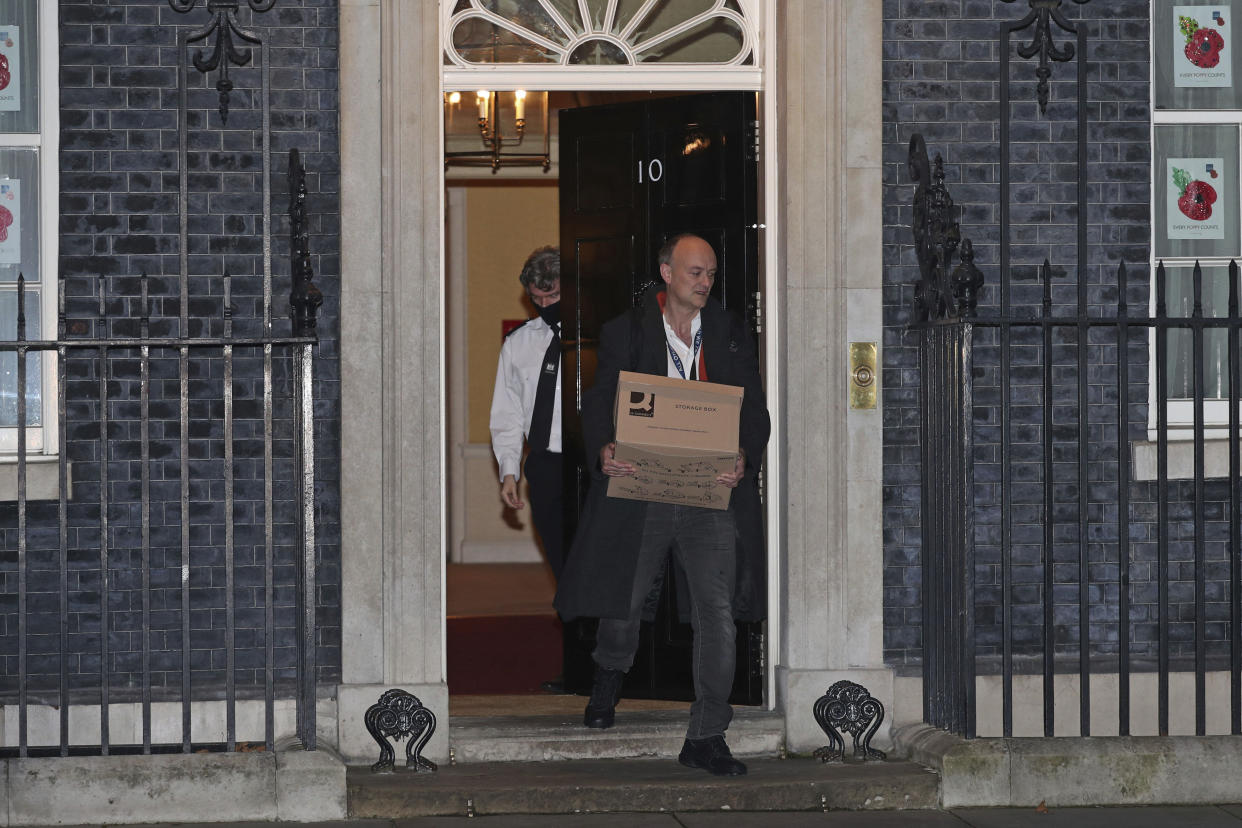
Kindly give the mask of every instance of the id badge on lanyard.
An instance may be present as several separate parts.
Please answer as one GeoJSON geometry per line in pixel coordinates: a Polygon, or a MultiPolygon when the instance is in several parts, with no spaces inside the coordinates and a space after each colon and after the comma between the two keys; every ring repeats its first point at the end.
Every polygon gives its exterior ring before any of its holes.
{"type": "MultiPolygon", "coordinates": [[[[682,362],[672,345],[666,341],[666,346],[676,368],[682,379],[687,379],[687,375],[682,362]]],[[[694,338],[692,358],[692,370],[697,361],[698,354],[701,346],[703,332],[701,326],[696,333],[694,338]]]]}

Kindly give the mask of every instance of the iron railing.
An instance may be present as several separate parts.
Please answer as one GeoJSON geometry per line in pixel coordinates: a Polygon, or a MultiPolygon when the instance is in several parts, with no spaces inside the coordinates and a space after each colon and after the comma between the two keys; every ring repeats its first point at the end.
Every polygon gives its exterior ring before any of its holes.
{"type": "MultiPolygon", "coordinates": [[[[181,705],[179,750],[210,748],[237,750],[237,591],[235,465],[234,445],[254,436],[235,433],[234,360],[261,354],[262,513],[248,522],[262,521],[262,672],[263,742],[269,751],[274,748],[278,683],[296,699],[296,735],[305,747],[314,748],[316,687],[314,475],[312,372],[318,292],[312,284],[306,248],[304,171],[294,150],[290,159],[291,221],[294,254],[291,334],[234,335],[230,276],[226,271],[220,278],[223,336],[151,335],[149,278],[139,276],[137,336],[73,336],[67,332],[66,296],[69,279],[58,282],[59,331],[56,340],[27,339],[24,278],[19,277],[17,339],[0,343],[0,353],[16,352],[18,399],[27,398],[27,353],[56,353],[59,409],[58,500],[57,686],[31,688],[30,654],[29,515],[26,405],[18,405],[16,531],[16,672],[17,734],[10,747],[18,756],[165,749],[153,735],[153,690],[181,705]],[[179,578],[180,686],[155,686],[151,661],[153,637],[168,634],[167,625],[153,625],[152,538],[152,506],[165,507],[168,501],[152,497],[153,468],[166,469],[165,461],[152,457],[153,443],[167,450],[172,440],[151,438],[151,364],[171,355],[177,360],[176,433],[180,451],[168,454],[178,467],[179,578]],[[80,441],[69,440],[68,376],[93,370],[98,377],[98,581],[75,591],[70,557],[87,551],[70,545],[70,491],[87,482],[70,480],[70,455],[87,456],[80,441]],[[140,579],[140,664],[125,689],[110,687],[117,655],[111,644],[118,592],[109,579],[137,568],[140,579]],[[109,479],[115,434],[109,415],[117,406],[114,388],[136,380],[138,386],[139,500],[123,499],[128,487],[109,479]],[[199,401],[190,394],[191,379],[218,370],[222,371],[220,454],[213,458],[192,453],[190,435],[199,401]],[[194,550],[204,543],[191,535],[205,529],[222,533],[223,607],[195,605],[194,550]],[[223,683],[214,678],[199,693],[191,682],[196,637],[211,631],[192,627],[195,613],[223,612],[223,683]],[[71,623],[80,618],[80,604],[90,593],[98,595],[98,686],[88,690],[70,666],[84,655],[70,645],[71,623]],[[224,742],[195,740],[192,714],[196,697],[224,701],[224,742]],[[277,682],[278,613],[297,615],[282,621],[297,630],[296,662],[294,682],[277,682]],[[113,741],[110,728],[115,704],[136,700],[140,707],[140,744],[113,741]],[[29,712],[32,704],[45,704],[58,711],[58,745],[29,743],[29,712]],[[281,608],[278,551],[281,546],[296,548],[293,605],[281,608]],[[221,520],[195,518],[205,504],[191,492],[203,481],[223,483],[221,520]],[[91,694],[98,700],[97,741],[71,730],[71,716],[81,716],[91,694]],[[135,522],[114,519],[135,507],[139,510],[137,550],[126,544],[135,522]],[[295,512],[281,537],[276,517],[288,502],[295,512]],[[273,417],[282,393],[288,408],[286,428],[273,417]],[[112,560],[115,552],[130,556],[136,550],[140,560],[136,568],[112,560]],[[195,475],[195,468],[214,459],[222,461],[206,475],[195,475]],[[284,459],[294,470],[282,478],[275,468],[284,459]],[[276,444],[292,443],[282,459],[276,444]],[[277,497],[278,485],[290,490],[277,497]]],[[[121,298],[108,291],[102,275],[97,284],[98,314],[95,320],[74,319],[74,327],[99,331],[119,321],[106,310],[121,298]]]]}
{"type": "Polygon", "coordinates": [[[999,278],[986,311],[975,306],[983,280],[955,220],[940,157],[929,163],[921,136],[911,142],[909,165],[917,185],[914,202],[914,237],[920,268],[911,325],[920,340],[924,703],[926,721],[969,737],[978,731],[976,688],[979,675],[999,675],[1000,734],[1015,735],[1015,676],[1040,676],[1042,734],[1171,733],[1171,709],[1193,708],[1193,733],[1223,730],[1224,708],[1213,708],[1208,679],[1213,672],[1228,674],[1228,732],[1242,733],[1242,470],[1239,460],[1240,333],[1238,265],[1228,264],[1228,307],[1222,315],[1205,310],[1204,268],[1191,260],[1175,263],[1190,271],[1185,312],[1169,312],[1174,295],[1164,261],[1136,284],[1123,262],[1093,296],[1088,289],[1086,35],[1050,4],[1033,3],[1029,16],[1000,28],[999,278]],[[1010,237],[1010,37],[1031,27],[1032,42],[1016,49],[1021,58],[1039,57],[1037,96],[1044,112],[1052,62],[1076,60],[1076,258],[1059,278],[1047,258],[1034,272],[1042,293],[1035,306],[1013,301],[1010,237]],[[1221,422],[1208,423],[1208,339],[1223,332],[1221,422]],[[1116,674],[1115,721],[1093,722],[1094,676],[1116,674]],[[1058,726],[1058,676],[1076,679],[1077,727],[1058,726]],[[1173,337],[1187,356],[1186,392],[1171,393],[1169,357],[1173,337]],[[1154,676],[1155,721],[1141,720],[1135,695],[1141,673],[1154,676]],[[1170,471],[1170,448],[1186,447],[1189,470],[1179,476],[1170,471]],[[1174,428],[1168,417],[1171,402],[1191,408],[1189,427],[1174,428]],[[1053,24],[1075,39],[1062,49],[1054,45],[1053,24]],[[1182,699],[1173,697],[1178,672],[1193,689],[1182,699]],[[1139,455],[1155,454],[1152,473],[1139,475],[1139,455]],[[1072,290],[1074,301],[1054,306],[1054,292],[1072,290]],[[1136,314],[1130,302],[1141,293],[1153,301],[1136,314]],[[1210,454],[1224,451],[1228,460],[1209,470],[1210,454]]]}
{"type": "MultiPolygon", "coordinates": [[[[60,277],[57,284],[58,329],[55,339],[27,338],[25,279],[18,277],[17,340],[0,343],[0,354],[15,353],[18,404],[13,578],[3,578],[4,637],[14,650],[0,652],[0,694],[16,704],[16,723],[0,751],[19,756],[274,748],[284,728],[308,750],[316,747],[317,662],[313,360],[320,293],[314,285],[308,244],[306,172],[295,149],[288,164],[291,271],[288,329],[273,322],[271,113],[268,44],[237,22],[239,2],[212,2],[209,24],[179,35],[178,104],[180,270],[173,278],[137,276],[60,277]],[[246,131],[262,157],[254,188],[262,194],[256,275],[231,277],[226,255],[211,256],[191,213],[191,66],[203,77],[218,71],[215,103],[221,129],[226,128],[235,84],[228,67],[250,65],[251,47],[257,47],[258,128],[246,131]],[[59,409],[56,507],[29,498],[27,354],[55,355],[59,409]],[[56,588],[35,587],[51,569],[56,588]],[[278,700],[293,702],[292,723],[278,700]]],[[[253,14],[271,10],[275,0],[245,0],[253,14]]],[[[191,12],[197,0],[168,0],[174,12],[191,12]]],[[[195,128],[206,130],[210,120],[199,108],[195,128]]]]}

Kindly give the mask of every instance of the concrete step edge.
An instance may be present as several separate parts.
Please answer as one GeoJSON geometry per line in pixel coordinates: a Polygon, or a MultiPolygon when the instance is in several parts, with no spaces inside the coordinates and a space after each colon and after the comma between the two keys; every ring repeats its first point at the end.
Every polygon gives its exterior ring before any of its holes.
{"type": "Polygon", "coordinates": [[[776,759],[754,760],[749,777],[721,778],[684,768],[669,759],[636,759],[619,762],[526,763],[508,772],[503,764],[452,767],[437,775],[423,774],[377,780],[350,773],[350,817],[394,819],[434,815],[694,811],[785,811],[937,808],[938,778],[923,768],[905,763],[876,763],[874,767],[825,766],[799,759],[786,764],[776,759]]]}

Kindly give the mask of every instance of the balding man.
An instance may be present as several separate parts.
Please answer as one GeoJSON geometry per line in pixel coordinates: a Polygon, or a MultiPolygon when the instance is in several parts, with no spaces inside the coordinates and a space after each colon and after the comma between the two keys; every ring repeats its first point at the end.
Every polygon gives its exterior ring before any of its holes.
{"type": "Polygon", "coordinates": [[[668,554],[675,554],[686,576],[694,638],[693,652],[695,697],[680,763],[721,775],[745,775],[747,767],[731,755],[724,736],[733,714],[728,702],[735,671],[735,620],[760,620],[764,614],[765,550],[756,477],[771,428],[751,335],[740,317],[727,311],[711,296],[718,260],[708,241],[685,233],[667,240],[657,257],[662,281],[647,291],[640,306],[607,323],[602,329],[595,385],[584,395],[582,416],[586,457],[598,458],[588,502],[558,590],[557,607],[563,618],[600,617],[594,657],[596,668],[593,690],[583,718],[587,728],[611,728],[623,678],[633,662],[647,598],[663,574],[668,554]],[[606,478],[636,474],[634,466],[616,460],[612,413],[620,370],[739,386],[744,389],[738,437],[739,457],[733,471],[719,476],[716,483],[733,489],[727,511],[606,497],[606,478]]]}

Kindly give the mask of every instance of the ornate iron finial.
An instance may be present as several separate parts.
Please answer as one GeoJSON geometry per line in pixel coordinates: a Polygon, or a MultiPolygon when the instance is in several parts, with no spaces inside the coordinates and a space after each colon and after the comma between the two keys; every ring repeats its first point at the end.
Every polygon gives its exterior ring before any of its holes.
{"type": "MultiPolygon", "coordinates": [[[[234,87],[229,75],[229,63],[239,66],[248,65],[251,59],[250,49],[239,49],[234,44],[234,37],[251,44],[258,44],[262,42],[257,35],[241,28],[235,18],[242,0],[206,0],[207,11],[213,16],[211,22],[204,28],[186,35],[186,44],[205,41],[215,32],[216,38],[210,56],[204,59],[202,49],[196,52],[192,62],[195,68],[204,75],[219,68],[219,75],[215,85],[219,99],[218,109],[223,123],[227,125],[230,94],[234,87]]],[[[178,13],[187,13],[197,5],[198,0],[168,0],[170,7],[178,13]]],[[[277,0],[245,0],[251,11],[262,13],[270,10],[277,0]]]]}
{"type": "Polygon", "coordinates": [[[307,190],[305,176],[305,169],[301,163],[298,149],[290,149],[288,176],[290,199],[289,209],[292,265],[291,269],[292,281],[290,304],[294,336],[306,336],[314,334],[317,322],[316,313],[323,301],[322,293],[312,282],[314,275],[310,257],[306,215],[307,190]]]}
{"type": "MultiPolygon", "coordinates": [[[[1035,23],[1035,28],[1031,42],[1017,49],[1019,57],[1027,60],[1039,54],[1039,65],[1036,70],[1037,83],[1037,96],[1041,114],[1045,114],[1049,96],[1049,81],[1052,72],[1049,61],[1064,62],[1072,60],[1076,52],[1072,42],[1059,49],[1053,41],[1051,23],[1055,21],[1061,30],[1070,34],[1077,34],[1077,28],[1059,11],[1064,0],[1028,0],[1031,10],[1027,16],[1011,26],[1011,31],[1019,31],[1035,23]]],[[[1078,5],[1086,4],[1090,0],[1073,0],[1078,5]]],[[[1018,0],[1003,0],[1012,3],[1018,0]]]]}
{"type": "Polygon", "coordinates": [[[948,318],[974,317],[978,294],[984,282],[983,275],[974,264],[973,246],[969,240],[962,240],[958,223],[953,220],[954,202],[946,187],[943,159],[937,154],[934,164],[929,163],[924,138],[916,133],[910,141],[908,168],[911,177],[916,183],[913,206],[912,228],[921,277],[916,284],[913,319],[917,322],[948,318]],[[950,271],[952,259],[960,244],[960,265],[950,271]]]}
{"type": "Polygon", "coordinates": [[[439,767],[435,763],[421,756],[421,752],[434,734],[436,727],[436,718],[433,712],[425,707],[417,697],[401,689],[392,689],[383,693],[377,703],[368,708],[364,716],[364,722],[369,732],[379,745],[381,752],[380,759],[371,768],[373,772],[391,772],[394,768],[394,751],[387,738],[399,741],[408,737],[406,748],[406,769],[417,771],[436,771],[439,767]]]}
{"type": "Polygon", "coordinates": [[[845,744],[841,731],[851,734],[853,745],[853,758],[863,761],[874,759],[881,760],[886,758],[884,753],[870,747],[870,742],[882,723],[885,713],[881,702],[873,698],[865,687],[843,679],[833,684],[824,696],[820,697],[814,705],[813,714],[817,722],[829,737],[830,744],[815,750],[813,755],[825,762],[842,762],[845,758],[845,744]]]}

